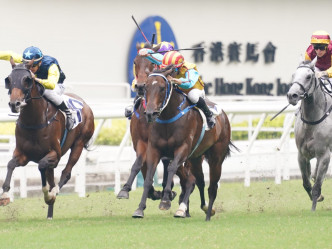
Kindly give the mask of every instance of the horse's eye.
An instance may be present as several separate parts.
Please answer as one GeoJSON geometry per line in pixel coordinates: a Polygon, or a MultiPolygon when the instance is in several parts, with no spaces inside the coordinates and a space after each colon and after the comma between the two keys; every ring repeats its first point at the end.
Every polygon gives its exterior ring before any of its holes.
{"type": "Polygon", "coordinates": [[[305,78],[308,80],[312,79],[311,78],[311,75],[309,75],[305,78]]]}
{"type": "Polygon", "coordinates": [[[33,87],[32,86],[33,81],[31,77],[27,76],[28,77],[24,77],[22,81],[23,81],[23,83],[24,87],[29,88],[33,87]]]}

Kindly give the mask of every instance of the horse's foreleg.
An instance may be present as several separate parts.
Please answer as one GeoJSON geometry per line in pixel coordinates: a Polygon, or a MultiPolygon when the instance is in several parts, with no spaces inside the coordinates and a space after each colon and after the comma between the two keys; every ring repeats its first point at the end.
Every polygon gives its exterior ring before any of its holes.
{"type": "Polygon", "coordinates": [[[144,216],[144,211],[146,207],[146,202],[148,195],[153,183],[153,177],[158,163],[160,159],[160,155],[158,151],[151,149],[150,149],[148,154],[146,155],[148,156],[147,161],[147,172],[146,177],[144,183],[144,188],[142,196],[141,201],[138,208],[131,217],[135,218],[143,218],[144,216]]]}
{"type": "Polygon", "coordinates": [[[180,196],[179,199],[179,208],[176,212],[174,216],[175,217],[182,217],[180,218],[190,217],[189,208],[189,197],[193,190],[194,190],[195,184],[195,177],[192,175],[191,170],[191,165],[187,160],[184,167],[181,165],[178,169],[177,174],[179,177],[182,191],[180,196]]]}
{"type": "Polygon", "coordinates": [[[10,200],[9,192],[10,188],[10,184],[13,172],[15,168],[19,166],[19,164],[16,157],[15,157],[9,161],[7,165],[7,173],[6,178],[3,184],[2,189],[3,187],[3,192],[0,198],[0,206],[4,206],[9,204],[10,200]]]}
{"type": "Polygon", "coordinates": [[[323,156],[317,159],[317,162],[316,167],[317,171],[316,180],[314,185],[312,189],[312,211],[314,211],[316,210],[316,206],[318,201],[323,201],[324,199],[323,195],[321,195],[321,190],[322,184],[329,166],[330,158],[330,151],[327,151],[323,156]]]}
{"type": "Polygon", "coordinates": [[[145,171],[146,169],[146,164],[143,165],[143,161],[142,156],[138,156],[135,161],[131,169],[131,172],[129,177],[127,181],[124,185],[120,192],[118,193],[117,198],[120,199],[129,199],[129,193],[131,190],[132,185],[135,178],[139,172],[141,168],[145,167],[145,171]]]}
{"type": "MultiPolygon", "coordinates": [[[[172,191],[171,188],[173,180],[173,178],[178,169],[178,168],[185,160],[182,155],[181,156],[179,152],[178,156],[175,156],[174,160],[172,161],[168,167],[168,174],[167,181],[166,185],[164,189],[164,193],[161,201],[159,207],[159,209],[164,210],[168,210],[171,206],[172,191]]],[[[181,153],[184,154],[186,153],[181,153]]]]}
{"type": "Polygon", "coordinates": [[[298,161],[302,177],[303,182],[303,186],[307,193],[308,193],[310,200],[312,200],[312,195],[311,190],[312,192],[312,186],[310,181],[311,169],[310,161],[308,160],[299,153],[298,154],[298,161]]]}

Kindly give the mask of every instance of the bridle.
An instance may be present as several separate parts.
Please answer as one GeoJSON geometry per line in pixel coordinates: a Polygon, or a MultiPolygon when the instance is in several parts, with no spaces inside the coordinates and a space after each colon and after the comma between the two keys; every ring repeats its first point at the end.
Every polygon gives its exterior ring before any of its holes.
{"type": "MultiPolygon", "coordinates": [[[[307,90],[304,87],[301,83],[297,81],[293,82],[292,81],[291,87],[294,83],[295,84],[299,85],[302,91],[303,91],[303,95],[301,95],[299,96],[303,99],[305,99],[312,96],[313,92],[317,89],[318,85],[317,82],[317,78],[314,76],[313,75],[314,83],[314,89],[311,94],[309,94],[310,88],[311,90],[313,84],[313,80],[311,80],[310,84],[307,90]]],[[[303,65],[301,66],[300,66],[296,69],[303,68],[307,68],[311,70],[313,74],[314,75],[315,73],[314,69],[312,67],[303,65]]]]}
{"type": "Polygon", "coordinates": [[[45,90],[43,86],[39,83],[35,81],[32,79],[30,70],[24,67],[14,67],[12,71],[20,70],[24,70],[28,72],[32,80],[31,86],[30,86],[27,88],[23,87],[22,84],[15,85],[11,87],[11,84],[8,80],[7,82],[8,77],[6,78],[5,83],[5,88],[9,90],[9,94],[10,94],[12,89],[15,88],[16,88],[20,89],[23,93],[25,102],[27,102],[30,100],[37,99],[41,99],[43,96],[44,90],[45,90]],[[32,89],[34,84],[35,84],[37,88],[37,84],[39,84],[42,89],[42,94],[39,90],[39,96],[35,97],[32,97],[31,94],[32,89]]]}
{"type": "MultiPolygon", "coordinates": [[[[303,95],[300,95],[301,98],[304,99],[311,97],[316,90],[319,86],[317,78],[315,76],[315,72],[313,68],[308,66],[303,65],[298,67],[299,68],[308,68],[312,71],[314,80],[313,79],[311,81],[309,86],[307,90],[304,87],[300,82],[292,82],[292,86],[294,84],[298,84],[304,92],[303,95]],[[314,88],[311,94],[309,94],[310,89],[312,88],[313,82],[314,81],[314,88]]],[[[310,125],[316,125],[320,123],[329,115],[332,110],[332,103],[328,110],[327,107],[327,101],[326,94],[324,94],[325,102],[325,108],[324,114],[319,120],[313,121],[309,121],[304,119],[300,108],[301,119],[302,121],[303,122],[310,125]]]]}
{"type": "MultiPolygon", "coordinates": [[[[161,107],[156,111],[158,116],[159,116],[166,107],[168,104],[172,94],[173,88],[173,86],[163,74],[157,73],[152,73],[147,77],[158,76],[162,77],[165,81],[166,86],[167,88],[163,102],[161,107]]],[[[146,97],[145,98],[146,100],[146,97]]]]}

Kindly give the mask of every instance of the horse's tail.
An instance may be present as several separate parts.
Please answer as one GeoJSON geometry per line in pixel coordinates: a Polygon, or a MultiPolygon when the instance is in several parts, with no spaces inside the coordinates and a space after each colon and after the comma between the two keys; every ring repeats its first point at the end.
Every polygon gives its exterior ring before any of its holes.
{"type": "Polygon", "coordinates": [[[94,140],[94,136],[92,136],[89,140],[84,146],[84,149],[88,150],[86,151],[91,151],[95,149],[96,147],[96,146],[92,148],[92,143],[93,145],[95,138],[94,140]]]}
{"type": "Polygon", "coordinates": [[[226,157],[230,156],[231,152],[233,152],[232,148],[233,150],[234,148],[237,152],[241,152],[241,151],[238,147],[234,145],[234,144],[231,140],[229,141],[228,150],[226,156],[226,157]]]}

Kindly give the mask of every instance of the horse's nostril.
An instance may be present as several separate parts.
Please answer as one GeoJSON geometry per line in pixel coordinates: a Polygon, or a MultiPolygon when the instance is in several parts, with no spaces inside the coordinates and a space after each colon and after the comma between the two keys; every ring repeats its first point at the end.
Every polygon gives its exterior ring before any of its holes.
{"type": "Polygon", "coordinates": [[[21,102],[15,102],[17,103],[14,105],[19,106],[21,105],[21,102]]]}
{"type": "Polygon", "coordinates": [[[297,94],[293,94],[292,97],[293,98],[297,98],[299,96],[297,94]]]}

